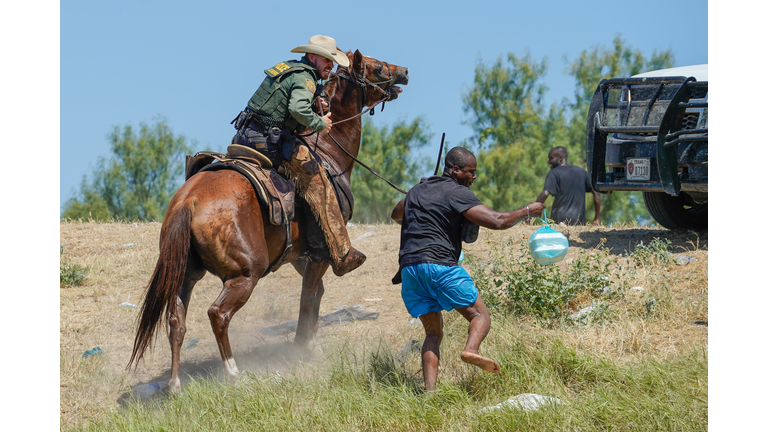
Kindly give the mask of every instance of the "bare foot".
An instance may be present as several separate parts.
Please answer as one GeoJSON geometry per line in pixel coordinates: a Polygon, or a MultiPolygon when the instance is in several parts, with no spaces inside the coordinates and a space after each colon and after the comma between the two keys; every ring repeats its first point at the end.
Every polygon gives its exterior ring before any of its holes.
{"type": "Polygon", "coordinates": [[[465,362],[477,366],[486,371],[496,373],[500,373],[500,367],[497,362],[493,360],[472,352],[465,351],[461,353],[461,359],[465,362]]]}

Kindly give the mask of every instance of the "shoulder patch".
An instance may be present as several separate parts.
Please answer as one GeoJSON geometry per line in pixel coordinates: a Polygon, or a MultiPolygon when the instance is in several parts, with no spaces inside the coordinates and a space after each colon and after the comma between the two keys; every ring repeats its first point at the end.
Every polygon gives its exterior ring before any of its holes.
{"type": "Polygon", "coordinates": [[[315,83],[312,79],[308,78],[305,78],[307,91],[308,90],[313,93],[316,91],[316,87],[315,83]]]}
{"type": "Polygon", "coordinates": [[[289,69],[290,67],[287,63],[283,62],[280,63],[267,70],[266,72],[273,77],[274,77],[285,71],[289,69]]]}

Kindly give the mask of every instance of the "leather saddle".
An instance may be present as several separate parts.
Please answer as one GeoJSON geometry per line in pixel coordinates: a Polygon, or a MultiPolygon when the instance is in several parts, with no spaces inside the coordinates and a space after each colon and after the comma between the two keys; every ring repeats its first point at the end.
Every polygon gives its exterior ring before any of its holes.
{"type": "Polygon", "coordinates": [[[293,183],[281,176],[272,168],[272,164],[267,157],[255,150],[241,145],[233,144],[227,148],[227,154],[204,151],[186,157],[185,181],[199,172],[226,169],[235,170],[247,178],[253,187],[258,199],[267,211],[270,223],[283,227],[286,231],[286,242],[281,256],[266,269],[262,277],[277,270],[287,261],[292,249],[292,233],[291,222],[294,218],[295,187],[293,183]]]}
{"type": "Polygon", "coordinates": [[[274,225],[283,226],[289,225],[294,218],[295,187],[293,183],[280,175],[274,170],[272,164],[268,158],[256,150],[241,145],[233,144],[228,147],[226,154],[205,151],[199,152],[193,156],[187,156],[186,165],[185,180],[199,172],[229,169],[237,171],[247,178],[253,187],[259,200],[267,210],[270,222],[274,225]]]}
{"type": "MultiPolygon", "coordinates": [[[[286,244],[280,258],[269,266],[262,277],[271,272],[275,271],[285,263],[292,250],[292,233],[291,222],[296,216],[295,209],[296,205],[303,205],[305,214],[310,212],[309,207],[303,199],[297,201],[294,183],[281,175],[275,170],[269,158],[252,148],[236,144],[228,145],[226,154],[207,151],[202,151],[186,158],[185,180],[200,172],[227,169],[235,170],[247,178],[252,185],[259,200],[266,210],[271,224],[283,227],[286,231],[286,244]]],[[[326,168],[326,172],[335,190],[339,205],[346,220],[350,219],[353,213],[354,201],[350,185],[340,174],[334,175],[326,168]]],[[[306,232],[310,247],[321,248],[325,240],[319,226],[310,217],[306,232]]]]}

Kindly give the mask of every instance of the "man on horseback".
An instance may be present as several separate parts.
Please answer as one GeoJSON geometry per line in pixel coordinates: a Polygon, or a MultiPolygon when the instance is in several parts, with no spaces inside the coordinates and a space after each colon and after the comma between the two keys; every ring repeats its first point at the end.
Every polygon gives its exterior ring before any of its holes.
{"type": "Polygon", "coordinates": [[[256,150],[269,158],[274,167],[282,167],[288,177],[294,180],[299,193],[309,205],[323,232],[334,273],[341,276],[359,267],[366,259],[365,255],[352,247],[334,189],[325,172],[324,165],[300,138],[298,143],[296,135],[310,129],[316,133],[329,133],[332,127],[331,112],[322,113],[328,107],[321,98],[321,115],[315,112],[317,99],[322,92],[322,86],[316,83],[322,79],[328,79],[335,62],[343,67],[349,66],[349,59],[336,45],[335,39],[317,34],[311,38],[308,44],[294,48],[291,52],[306,53],[299,61],[284,61],[265,71],[266,77],[248,102],[247,106],[233,122],[237,131],[231,143],[246,146],[256,150]]]}

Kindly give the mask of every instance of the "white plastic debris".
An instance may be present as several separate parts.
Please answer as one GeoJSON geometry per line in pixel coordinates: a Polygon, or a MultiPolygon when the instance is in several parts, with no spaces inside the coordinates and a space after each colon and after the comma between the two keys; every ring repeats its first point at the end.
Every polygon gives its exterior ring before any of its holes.
{"type": "Polygon", "coordinates": [[[381,298],[371,298],[369,299],[364,299],[364,301],[372,302],[384,300],[381,298]]]}
{"type": "Polygon", "coordinates": [[[632,287],[631,290],[638,291],[642,291],[645,289],[641,286],[635,286],[637,287],[632,287]]]}
{"type": "Polygon", "coordinates": [[[690,262],[694,262],[698,261],[694,258],[684,255],[681,254],[676,257],[676,260],[677,264],[683,266],[689,264],[690,262]]]}
{"type": "Polygon", "coordinates": [[[154,382],[140,385],[132,388],[132,395],[137,399],[143,399],[147,398],[160,391],[164,390],[168,386],[167,382],[154,382]]]}
{"type": "MultiPolygon", "coordinates": [[[[335,312],[318,317],[318,326],[323,327],[329,325],[362,320],[376,320],[381,313],[371,309],[366,309],[364,305],[358,304],[353,306],[341,305],[336,307],[335,312]]],[[[299,321],[291,321],[276,326],[259,328],[260,333],[268,335],[280,335],[295,332],[299,321]]]]}
{"type": "Polygon", "coordinates": [[[135,243],[129,243],[121,245],[124,247],[136,246],[139,244],[135,243]]]}
{"type": "Polygon", "coordinates": [[[355,241],[371,236],[375,234],[375,232],[373,231],[369,231],[355,239],[354,241],[355,241]]]}
{"type": "Polygon", "coordinates": [[[365,306],[361,304],[357,304],[350,307],[351,306],[344,305],[336,306],[335,309],[337,311],[344,311],[348,310],[350,311],[361,312],[365,310],[365,306]]]}
{"type": "Polygon", "coordinates": [[[136,308],[136,305],[128,302],[124,302],[118,305],[120,307],[127,307],[136,308]]]}
{"type": "Polygon", "coordinates": [[[525,411],[533,411],[537,410],[543,406],[550,405],[550,406],[562,403],[558,398],[530,393],[525,393],[510,398],[507,400],[496,405],[482,408],[479,412],[485,412],[493,410],[510,408],[521,409],[525,411]]]}
{"type": "Polygon", "coordinates": [[[275,371],[268,374],[265,377],[266,380],[278,385],[283,383],[285,379],[279,372],[275,371]]]}
{"type": "Polygon", "coordinates": [[[568,316],[572,319],[576,319],[590,312],[594,309],[594,304],[584,308],[573,314],[572,314],[568,316]]]}
{"type": "Polygon", "coordinates": [[[411,340],[401,351],[397,358],[400,363],[404,363],[409,354],[414,353],[412,352],[420,353],[423,342],[415,340],[411,340]]]}
{"type": "Polygon", "coordinates": [[[420,327],[420,320],[417,318],[413,318],[409,321],[408,325],[411,327],[416,328],[420,327]]]}

